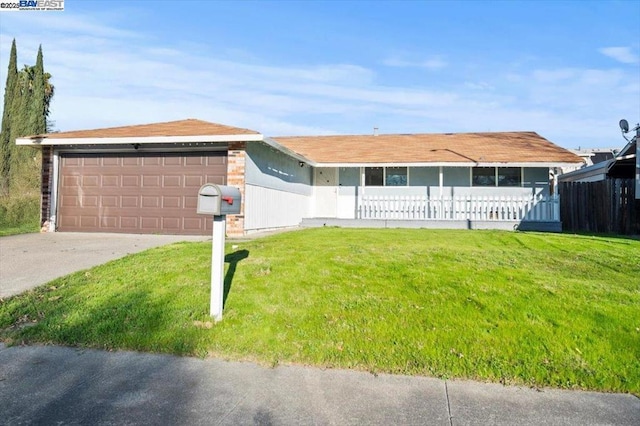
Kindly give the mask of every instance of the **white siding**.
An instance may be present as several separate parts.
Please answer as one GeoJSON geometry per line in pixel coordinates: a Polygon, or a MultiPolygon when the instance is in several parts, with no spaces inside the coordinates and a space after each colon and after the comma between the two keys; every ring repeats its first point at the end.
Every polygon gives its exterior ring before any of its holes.
{"type": "MultiPolygon", "coordinates": [[[[338,187],[337,205],[336,212],[336,217],[342,219],[350,219],[354,218],[357,214],[357,206],[356,202],[358,198],[358,194],[357,190],[361,188],[357,186],[351,187],[338,187]]],[[[317,217],[323,217],[321,216],[316,216],[317,217]]]]}
{"type": "Polygon", "coordinates": [[[245,185],[245,231],[255,231],[264,229],[268,229],[298,226],[303,218],[310,217],[311,196],[304,195],[248,184],[245,185]]]}
{"type": "Polygon", "coordinates": [[[315,168],[314,190],[315,198],[313,213],[314,217],[335,218],[337,214],[337,201],[338,185],[337,168],[315,168]]]}
{"type": "Polygon", "coordinates": [[[295,159],[262,144],[248,144],[247,149],[247,161],[245,167],[245,188],[244,199],[245,207],[244,228],[246,232],[254,232],[260,230],[299,226],[303,218],[309,218],[313,200],[312,173],[313,169],[295,159]]]}
{"type": "Polygon", "coordinates": [[[245,183],[303,195],[310,195],[313,193],[312,184],[312,168],[301,163],[297,160],[262,144],[249,144],[247,147],[247,157],[245,173],[245,183]]]}

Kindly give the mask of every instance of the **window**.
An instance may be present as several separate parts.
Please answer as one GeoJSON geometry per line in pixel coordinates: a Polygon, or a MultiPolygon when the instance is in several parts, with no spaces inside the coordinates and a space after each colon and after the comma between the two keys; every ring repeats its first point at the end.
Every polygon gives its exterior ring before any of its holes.
{"type": "Polygon", "coordinates": [[[384,177],[383,168],[381,167],[365,167],[365,186],[383,186],[384,182],[383,177],[384,177]]]}
{"type": "Polygon", "coordinates": [[[385,186],[407,186],[407,167],[387,167],[386,169],[385,186]]]}
{"type": "Polygon", "coordinates": [[[339,186],[350,186],[354,187],[360,185],[360,168],[352,167],[346,168],[348,167],[341,167],[339,170],[339,186]]]}
{"type": "Polygon", "coordinates": [[[443,186],[457,186],[468,187],[470,184],[470,171],[468,167],[442,167],[443,186]]]}
{"type": "Polygon", "coordinates": [[[490,167],[479,167],[477,168],[473,168],[472,177],[472,186],[489,186],[512,187],[518,187],[522,186],[522,172],[520,167],[502,167],[498,168],[490,167]]]}
{"type": "Polygon", "coordinates": [[[408,172],[407,167],[365,167],[365,186],[407,186],[408,182],[408,172]]]}
{"type": "MultiPolygon", "coordinates": [[[[410,182],[407,182],[412,186],[439,186],[439,167],[411,167],[411,175],[410,182]]],[[[469,172],[467,169],[467,186],[469,181],[469,172]]]]}
{"type": "Polygon", "coordinates": [[[498,168],[498,186],[515,187],[521,186],[521,168],[510,167],[512,168],[498,168]]]}
{"type": "Polygon", "coordinates": [[[491,167],[480,167],[478,168],[473,168],[472,179],[472,186],[496,186],[495,175],[495,168],[491,167]]]}

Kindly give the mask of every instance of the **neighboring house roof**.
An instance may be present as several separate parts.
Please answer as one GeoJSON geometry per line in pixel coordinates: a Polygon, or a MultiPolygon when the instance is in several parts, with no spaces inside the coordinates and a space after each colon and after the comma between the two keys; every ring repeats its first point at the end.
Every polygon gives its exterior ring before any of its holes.
{"type": "Polygon", "coordinates": [[[600,163],[595,164],[567,173],[562,174],[558,178],[560,182],[564,182],[581,181],[585,182],[590,181],[603,180],[607,178],[633,178],[636,172],[636,146],[637,142],[634,137],[625,147],[620,150],[614,158],[600,163]]]}
{"type": "Polygon", "coordinates": [[[621,149],[619,153],[616,156],[616,158],[619,158],[631,155],[635,155],[637,151],[637,138],[634,137],[631,141],[629,141],[627,145],[621,149]]]}
{"type": "Polygon", "coordinates": [[[88,144],[129,143],[131,142],[148,143],[205,142],[215,142],[245,140],[262,140],[263,136],[257,131],[240,128],[194,119],[176,121],[87,130],[71,131],[32,136],[17,139],[17,145],[55,145],[88,144]]]}
{"type": "Polygon", "coordinates": [[[271,139],[319,165],[376,164],[446,164],[459,163],[481,165],[512,163],[527,165],[554,166],[559,163],[568,164],[578,164],[584,162],[581,158],[571,152],[556,145],[534,132],[490,132],[486,133],[407,134],[389,134],[373,135],[276,137],[271,139]]]}
{"type": "Polygon", "coordinates": [[[586,149],[569,150],[585,160],[585,166],[589,166],[613,159],[621,150],[617,148],[584,148],[586,149]]]}
{"type": "Polygon", "coordinates": [[[575,170],[558,175],[558,182],[587,181],[597,181],[604,180],[606,177],[607,171],[615,161],[612,159],[575,170]]]}
{"type": "Polygon", "coordinates": [[[607,176],[613,178],[637,178],[640,182],[640,163],[636,157],[637,151],[638,137],[636,136],[622,149],[614,159],[614,163],[608,170],[607,176]]]}

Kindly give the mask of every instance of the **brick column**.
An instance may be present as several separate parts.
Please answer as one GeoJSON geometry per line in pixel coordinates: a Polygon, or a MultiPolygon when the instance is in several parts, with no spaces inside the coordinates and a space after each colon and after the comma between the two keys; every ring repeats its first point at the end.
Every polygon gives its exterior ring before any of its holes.
{"type": "Polygon", "coordinates": [[[41,232],[47,232],[49,229],[49,221],[51,214],[51,202],[53,167],[53,148],[50,146],[42,146],[41,169],[41,218],[40,222],[41,228],[41,232]]]}
{"type": "Polygon", "coordinates": [[[246,151],[246,142],[230,142],[228,148],[227,179],[227,185],[239,188],[242,197],[241,212],[239,215],[227,215],[226,222],[227,235],[232,236],[240,236],[244,235],[245,191],[245,173],[246,151]]]}

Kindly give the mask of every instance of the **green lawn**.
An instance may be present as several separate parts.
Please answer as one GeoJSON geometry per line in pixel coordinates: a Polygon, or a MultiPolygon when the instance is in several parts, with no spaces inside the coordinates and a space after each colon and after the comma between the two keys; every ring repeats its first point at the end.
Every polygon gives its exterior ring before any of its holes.
{"type": "Polygon", "coordinates": [[[227,282],[230,286],[222,323],[211,324],[208,319],[211,243],[182,243],[148,251],[62,278],[35,290],[3,301],[0,306],[0,339],[11,343],[40,342],[113,349],[127,349],[258,361],[266,364],[295,363],[395,373],[476,379],[513,384],[640,393],[640,241],[632,239],[517,232],[430,230],[364,230],[323,228],[281,234],[254,241],[227,244],[227,282]]]}
{"type": "Polygon", "coordinates": [[[29,223],[29,224],[18,225],[14,226],[0,226],[0,237],[28,233],[34,233],[40,231],[36,224],[29,223]]]}

